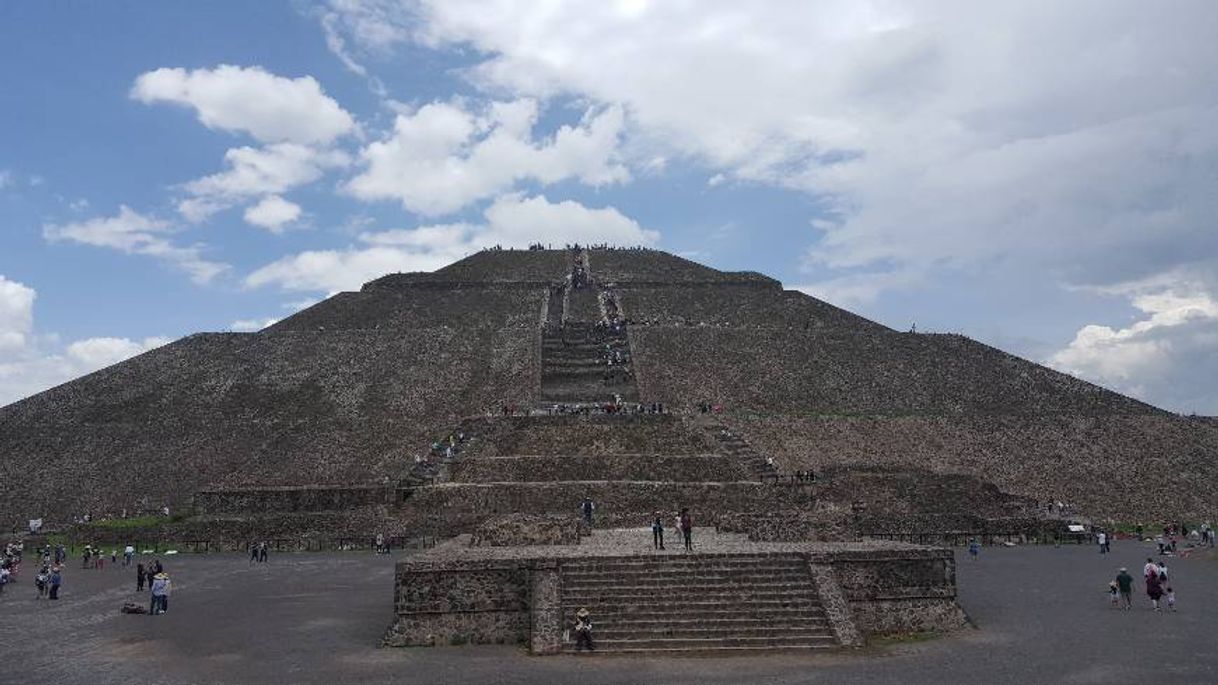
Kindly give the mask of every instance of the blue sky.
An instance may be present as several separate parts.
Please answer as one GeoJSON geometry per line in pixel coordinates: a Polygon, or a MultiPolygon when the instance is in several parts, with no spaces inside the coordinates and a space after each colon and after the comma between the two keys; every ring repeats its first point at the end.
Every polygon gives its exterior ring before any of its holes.
{"type": "Polygon", "coordinates": [[[820,3],[776,2],[754,10],[729,2],[482,3],[321,0],[277,3],[10,3],[0,6],[0,320],[0,402],[14,400],[192,331],[254,328],[387,270],[433,269],[487,243],[586,240],[651,244],[724,269],[756,270],[897,328],[960,332],[1175,410],[1218,414],[1218,241],[1212,221],[1217,206],[1218,10],[1204,2],[1181,2],[1169,17],[1136,3],[820,3]]]}

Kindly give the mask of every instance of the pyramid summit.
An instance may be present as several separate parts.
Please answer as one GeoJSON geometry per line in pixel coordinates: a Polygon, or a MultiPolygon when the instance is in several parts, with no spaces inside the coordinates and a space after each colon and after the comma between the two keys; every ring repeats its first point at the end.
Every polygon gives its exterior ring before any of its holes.
{"type": "Polygon", "coordinates": [[[898,332],[749,272],[723,272],[661,251],[646,249],[485,250],[431,273],[386,274],[355,292],[340,293],[257,333],[199,333],[0,409],[0,477],[7,486],[0,521],[15,527],[40,516],[54,523],[162,508],[249,525],[261,515],[266,526],[304,526],[309,532],[351,524],[354,511],[407,530],[430,526],[437,533],[469,532],[496,513],[568,511],[587,492],[630,519],[675,496],[703,503],[703,519],[760,507],[812,507],[793,491],[754,492],[755,481],[820,474],[821,497],[869,501],[869,516],[957,513],[994,518],[1017,503],[1066,502],[1094,517],[1122,521],[1213,516],[1218,508],[1218,426],[1209,420],[1178,416],[958,335],[898,332]],[[458,433],[478,437],[463,450],[489,459],[433,459],[438,442],[458,433]],[[621,429],[622,418],[569,414],[607,405],[657,413],[621,429]],[[315,513],[306,525],[282,516],[315,513]],[[1189,488],[1169,488],[1167,474],[1189,488]],[[726,435],[746,446],[722,444],[726,435]]]}

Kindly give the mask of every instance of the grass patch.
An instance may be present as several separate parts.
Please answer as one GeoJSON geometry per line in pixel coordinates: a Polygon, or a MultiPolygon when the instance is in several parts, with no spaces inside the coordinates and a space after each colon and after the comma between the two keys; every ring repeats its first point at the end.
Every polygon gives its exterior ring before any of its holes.
{"type": "Polygon", "coordinates": [[[871,638],[869,642],[871,646],[881,647],[885,646],[922,643],[940,638],[940,633],[930,632],[916,632],[914,633],[909,633],[886,635],[871,638]]]}
{"type": "Polygon", "coordinates": [[[138,517],[103,520],[80,524],[81,530],[124,530],[142,528],[152,528],[161,526],[173,521],[173,518],[157,515],[147,515],[138,517]]]}

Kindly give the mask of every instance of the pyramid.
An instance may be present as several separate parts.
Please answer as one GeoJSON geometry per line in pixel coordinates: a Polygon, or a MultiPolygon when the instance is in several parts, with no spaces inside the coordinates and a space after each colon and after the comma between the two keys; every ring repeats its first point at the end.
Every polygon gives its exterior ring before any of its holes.
{"type": "MultiPolygon", "coordinates": [[[[898,332],[749,272],[723,272],[657,250],[485,250],[432,273],[390,274],[351,292],[339,293],[258,333],[199,333],[0,409],[0,524],[19,526],[32,517],[56,521],[159,510],[220,513],[333,510],[336,501],[399,506],[406,491],[437,534],[469,529],[494,511],[571,506],[583,484],[594,482],[624,517],[645,514],[654,501],[691,495],[697,481],[722,484],[697,496],[710,506],[734,499],[722,483],[743,491],[768,477],[838,474],[825,488],[844,499],[867,498],[871,508],[915,515],[951,512],[993,517],[1017,498],[1022,506],[1061,500],[1094,517],[1130,522],[1213,517],[1218,507],[1218,425],[1211,419],[1179,416],[957,335],[898,332]],[[419,461],[462,426],[478,437],[469,453],[502,457],[493,463],[444,464],[439,473],[420,473],[419,461]],[[502,413],[544,413],[574,403],[664,407],[618,430],[623,417],[537,416],[502,417],[502,413]],[[609,343],[629,352],[615,370],[601,367],[607,306],[626,324],[609,343]],[[628,483],[667,483],[649,499],[628,483]],[[586,269],[587,287],[571,287],[577,267],[586,269]]],[[[772,508],[806,506],[788,494],[772,508]]]]}

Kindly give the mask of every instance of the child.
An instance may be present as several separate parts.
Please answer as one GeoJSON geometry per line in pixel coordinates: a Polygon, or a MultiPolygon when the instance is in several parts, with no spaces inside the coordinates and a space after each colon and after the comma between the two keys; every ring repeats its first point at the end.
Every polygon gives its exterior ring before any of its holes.
{"type": "Polygon", "coordinates": [[[1169,586],[1166,590],[1166,596],[1167,604],[1169,609],[1174,612],[1176,610],[1175,607],[1176,601],[1173,588],[1169,586]]]}
{"type": "Polygon", "coordinates": [[[968,552],[972,560],[975,561],[977,560],[981,547],[979,541],[975,538],[970,540],[968,548],[968,552]]]}
{"type": "Polygon", "coordinates": [[[1119,608],[1119,588],[1118,584],[1115,580],[1109,583],[1109,592],[1111,604],[1115,608],[1119,608]]]}

